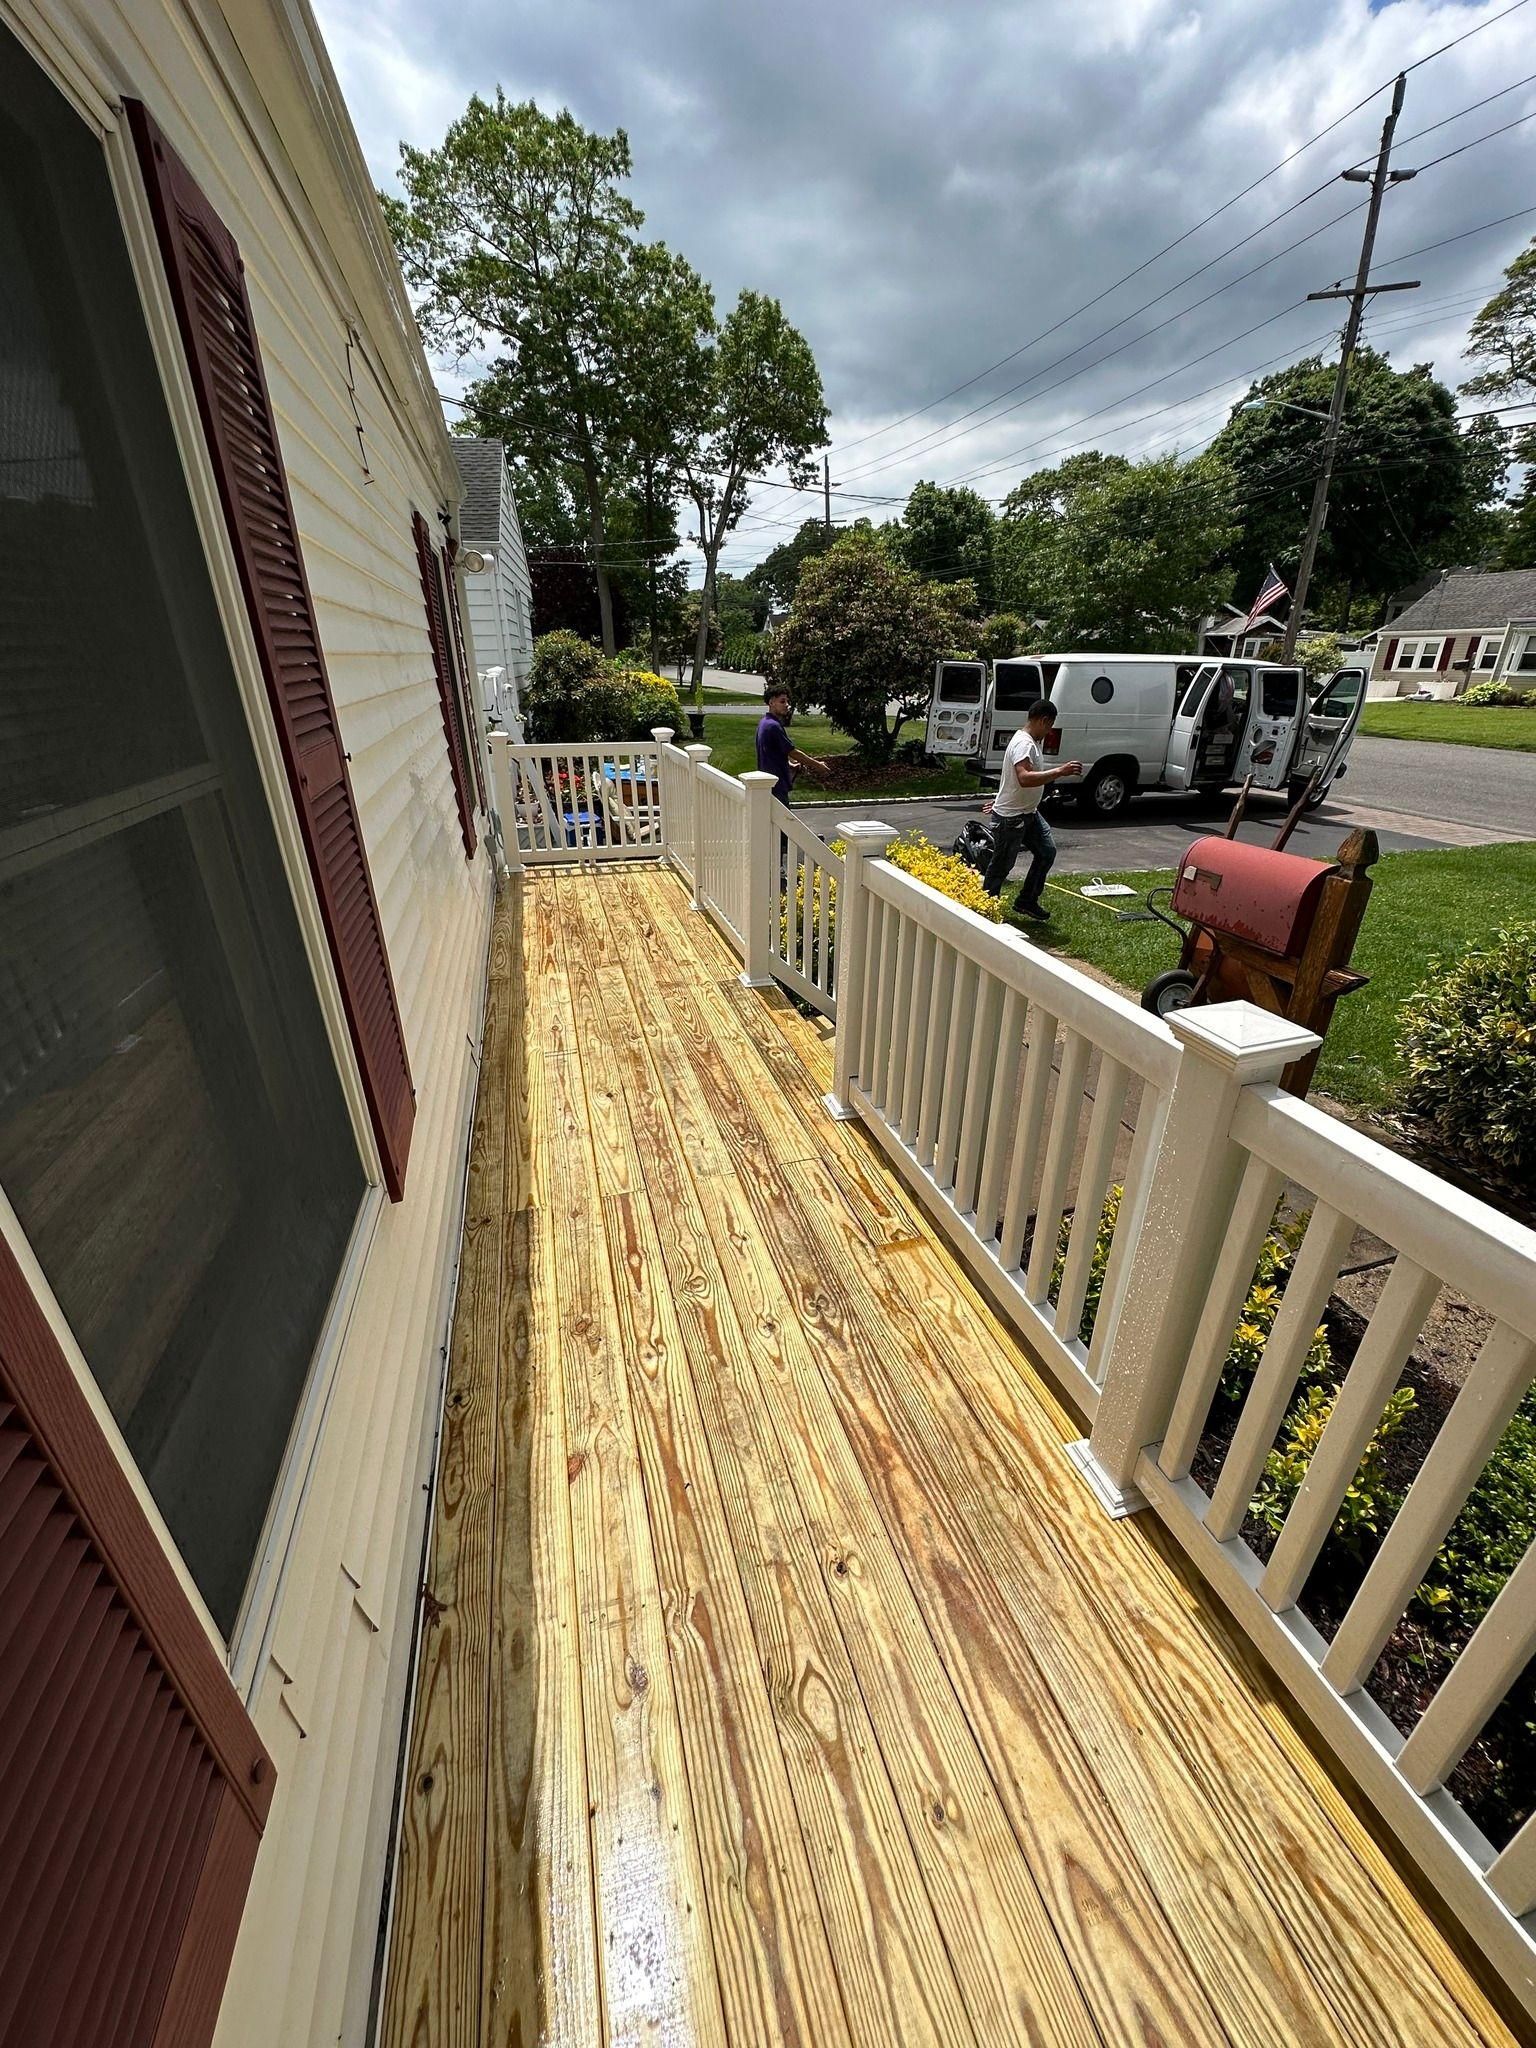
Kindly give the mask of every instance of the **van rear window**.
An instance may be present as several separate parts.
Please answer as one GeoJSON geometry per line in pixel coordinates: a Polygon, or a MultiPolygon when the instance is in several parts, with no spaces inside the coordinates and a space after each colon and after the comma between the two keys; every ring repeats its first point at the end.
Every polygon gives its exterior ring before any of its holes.
{"type": "Polygon", "coordinates": [[[999,711],[1025,711],[1043,694],[1039,663],[999,662],[995,668],[995,709],[999,711]]]}
{"type": "Polygon", "coordinates": [[[979,664],[945,664],[941,671],[939,691],[940,701],[949,704],[979,704],[981,700],[983,670],[979,664]]]}
{"type": "Polygon", "coordinates": [[[1299,700],[1299,674],[1295,671],[1265,672],[1262,676],[1262,708],[1265,715],[1282,718],[1294,716],[1299,700]]]}

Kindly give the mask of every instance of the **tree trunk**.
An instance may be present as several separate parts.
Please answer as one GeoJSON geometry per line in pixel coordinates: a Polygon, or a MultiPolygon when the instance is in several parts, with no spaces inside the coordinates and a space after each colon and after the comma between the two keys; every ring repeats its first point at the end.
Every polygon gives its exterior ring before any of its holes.
{"type": "Polygon", "coordinates": [[[705,580],[703,586],[699,625],[695,649],[692,682],[695,708],[703,709],[703,672],[707,656],[708,638],[714,610],[716,566],[720,544],[719,539],[705,543],[705,580]]]}
{"type": "Polygon", "coordinates": [[[655,555],[655,485],[654,466],[648,461],[644,467],[644,539],[647,563],[649,618],[649,650],[651,672],[661,673],[661,652],[658,613],[656,562],[655,555]]]}
{"type": "Polygon", "coordinates": [[[605,656],[611,657],[617,652],[613,618],[612,598],[604,556],[605,532],[601,481],[589,446],[583,454],[582,465],[599,608],[602,649],[605,656]]]}

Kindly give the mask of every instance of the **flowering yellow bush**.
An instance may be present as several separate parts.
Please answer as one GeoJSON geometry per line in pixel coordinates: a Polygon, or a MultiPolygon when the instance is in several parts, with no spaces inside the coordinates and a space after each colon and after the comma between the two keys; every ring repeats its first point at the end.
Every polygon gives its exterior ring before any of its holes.
{"type": "Polygon", "coordinates": [[[890,845],[887,857],[893,865],[932,888],[992,922],[1001,922],[1003,914],[1000,902],[983,888],[981,875],[957,856],[943,852],[921,832],[914,832],[890,845]]]}

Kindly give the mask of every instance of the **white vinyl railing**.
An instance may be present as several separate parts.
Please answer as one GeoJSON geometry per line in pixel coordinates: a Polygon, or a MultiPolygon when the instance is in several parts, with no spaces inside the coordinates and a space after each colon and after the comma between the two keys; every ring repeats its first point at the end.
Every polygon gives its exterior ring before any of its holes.
{"type": "Polygon", "coordinates": [[[976,1277],[1093,1427],[1068,1453],[1110,1513],[1149,1509],[1164,1522],[1534,2017],[1536,2013],[1536,1819],[1496,1849],[1446,1789],[1446,1780],[1536,1654],[1536,1545],[1518,1565],[1405,1739],[1365,1684],[1536,1375],[1536,1235],[1279,1088],[1284,1068],[1316,1046],[1314,1036],[1245,1002],[1186,1011],[1163,1024],[1060,962],[935,893],[877,857],[893,835],[885,826],[849,825],[839,908],[840,1001],[831,1110],[863,1119],[976,1277]],[[1300,1609],[1301,1595],[1443,1283],[1487,1314],[1489,1333],[1329,1642],[1300,1609]],[[1301,1483],[1266,1559],[1245,1540],[1244,1525],[1328,1302],[1361,1228],[1396,1254],[1301,1483]],[[1316,1196],[1281,1301],[1208,1493],[1192,1475],[1260,1254],[1283,1194],[1292,1206],[1316,1196]],[[1096,1255],[1107,1191],[1122,1188],[1105,1259],[1096,1255]],[[1080,1337],[1091,1287],[1099,1288],[1088,1345],[1080,1337]]]}
{"type": "Polygon", "coordinates": [[[1314,1036],[1246,1002],[1189,1009],[1164,1023],[1008,930],[979,917],[879,858],[896,834],[886,825],[844,823],[840,858],[773,797],[771,777],[721,775],[704,746],[677,747],[663,728],[649,745],[576,749],[521,747],[491,735],[507,863],[666,858],[739,955],[748,985],[780,984],[836,1020],[830,1113],[863,1120],[989,1297],[1091,1426],[1068,1453],[1109,1513],[1154,1513],[1348,1767],[1366,1796],[1536,2019],[1536,1819],[1496,1847],[1479,1832],[1445,1783],[1536,1654],[1536,1546],[1518,1564],[1405,1738],[1371,1697],[1366,1683],[1536,1375],[1536,1235],[1278,1088],[1286,1067],[1315,1048],[1314,1036]],[[1488,1335],[1328,1641],[1301,1607],[1304,1588],[1444,1283],[1486,1314],[1488,1335]],[[1249,1507],[1294,1400],[1314,1335],[1361,1228],[1385,1244],[1394,1260],[1272,1548],[1247,1541],[1249,1507]],[[1315,1198],[1252,1379],[1223,1398],[1223,1429],[1209,1429],[1235,1330],[1281,1198],[1293,1212],[1315,1198]]]}
{"type": "Polygon", "coordinates": [[[770,876],[776,883],[776,904],[770,904],[768,950],[771,976],[823,1014],[836,1019],[835,924],[837,891],[843,860],[770,792],[753,789],[750,797],[768,808],[770,845],[767,856],[770,876]]]}

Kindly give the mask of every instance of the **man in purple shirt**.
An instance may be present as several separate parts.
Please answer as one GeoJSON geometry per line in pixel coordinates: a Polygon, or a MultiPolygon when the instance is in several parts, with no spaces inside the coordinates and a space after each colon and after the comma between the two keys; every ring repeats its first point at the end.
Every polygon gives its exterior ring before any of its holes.
{"type": "Polygon", "coordinates": [[[808,768],[815,774],[829,773],[827,761],[803,753],[791,744],[788,728],[793,716],[793,703],[786,689],[771,687],[765,692],[766,711],[757,728],[756,739],[757,770],[775,775],[774,796],[788,805],[797,769],[808,768]]]}

